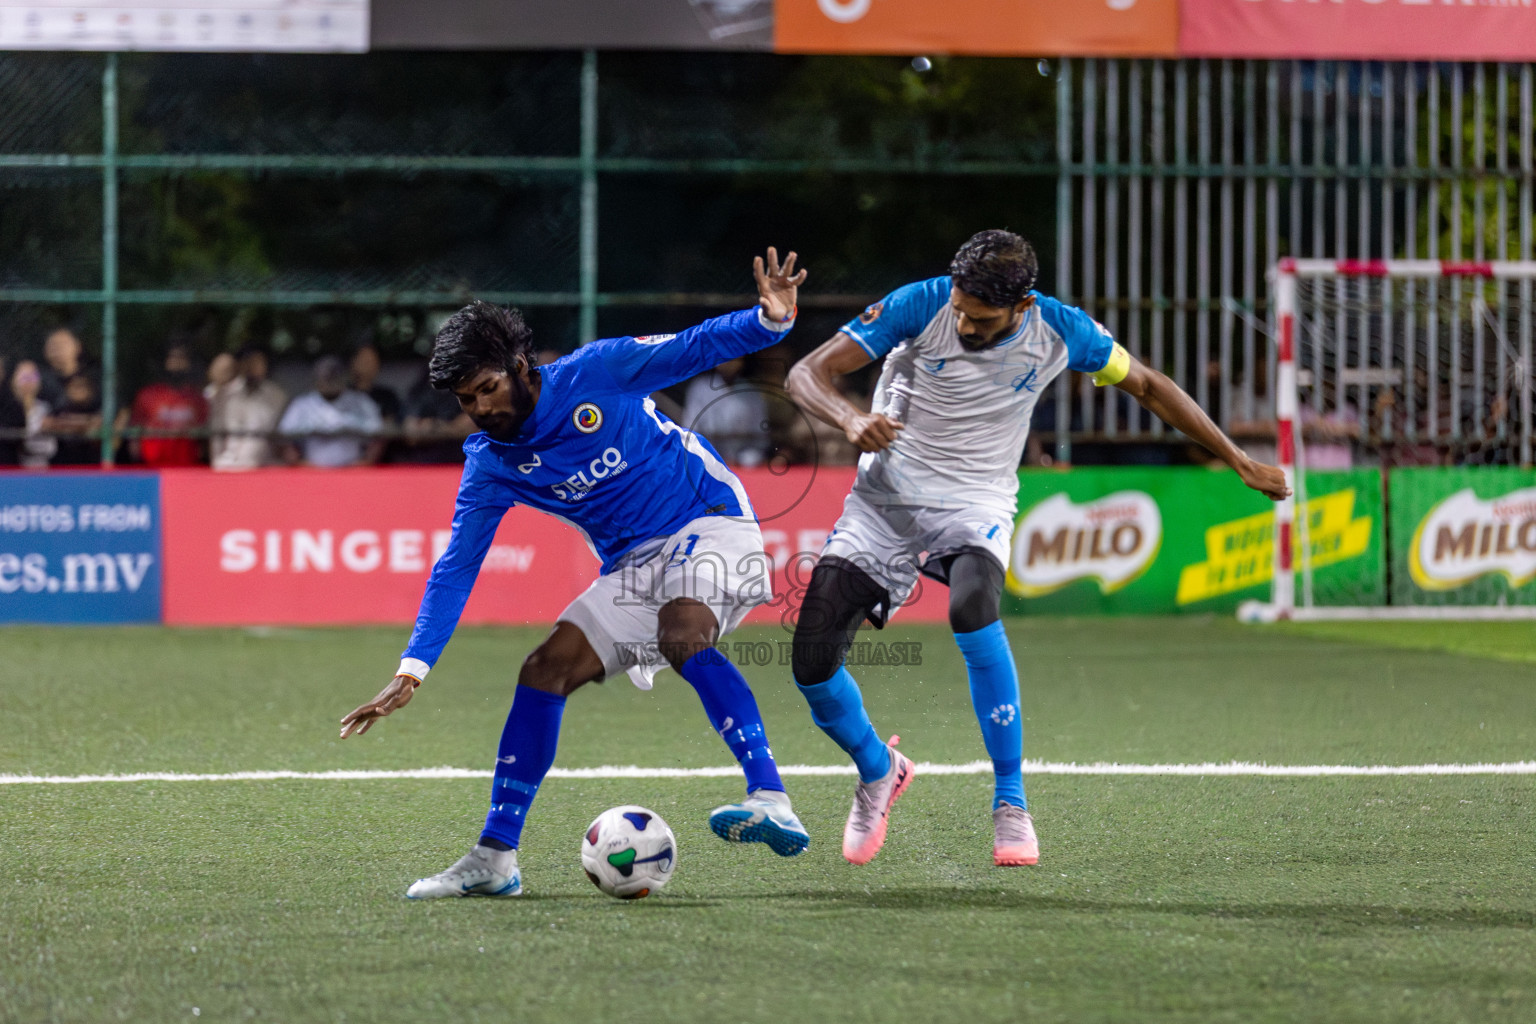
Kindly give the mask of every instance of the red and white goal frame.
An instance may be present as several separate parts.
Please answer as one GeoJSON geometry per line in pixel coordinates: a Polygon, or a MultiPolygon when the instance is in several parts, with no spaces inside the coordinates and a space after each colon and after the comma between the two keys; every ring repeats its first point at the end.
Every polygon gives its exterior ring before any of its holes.
{"type": "MultiPolygon", "coordinates": [[[[1351,619],[1536,619],[1536,605],[1473,605],[1320,607],[1297,603],[1297,508],[1300,375],[1298,371],[1298,282],[1304,279],[1391,279],[1464,282],[1470,279],[1519,282],[1521,297],[1528,303],[1536,282],[1536,261],[1350,260],[1288,258],[1280,260],[1273,270],[1277,350],[1274,397],[1278,462],[1292,493],[1276,504],[1273,586],[1270,603],[1247,601],[1239,608],[1238,617],[1244,621],[1351,619]]],[[[1517,406],[1525,434],[1522,461],[1529,465],[1532,421],[1530,327],[1525,326],[1521,356],[1525,378],[1517,406]]],[[[1533,314],[1528,308],[1523,314],[1527,326],[1533,314]]]]}

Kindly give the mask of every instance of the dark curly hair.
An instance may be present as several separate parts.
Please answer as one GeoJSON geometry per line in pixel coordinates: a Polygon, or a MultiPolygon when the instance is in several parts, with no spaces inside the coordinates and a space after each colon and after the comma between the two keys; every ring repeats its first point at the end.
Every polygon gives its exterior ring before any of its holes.
{"type": "Polygon", "coordinates": [[[955,254],[949,269],[953,284],[963,292],[995,308],[1009,308],[1021,301],[1034,286],[1038,273],[1038,263],[1034,250],[1021,236],[1005,230],[989,229],[974,234],[955,254]]]}
{"type": "Polygon", "coordinates": [[[519,310],[476,300],[455,313],[442,325],[435,338],[428,368],[428,376],[432,387],[441,390],[451,389],[486,368],[513,373],[515,357],[521,355],[531,366],[534,359],[531,329],[527,326],[519,310]]]}

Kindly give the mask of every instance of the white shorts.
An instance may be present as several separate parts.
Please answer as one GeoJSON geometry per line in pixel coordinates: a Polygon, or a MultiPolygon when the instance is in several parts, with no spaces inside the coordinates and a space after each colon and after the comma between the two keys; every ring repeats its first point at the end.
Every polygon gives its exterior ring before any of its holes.
{"type": "Polygon", "coordinates": [[[669,666],[658,647],[658,613],[667,602],[684,597],[704,602],[716,616],[721,637],[733,631],[752,608],[773,600],[771,568],[757,523],[717,516],[694,519],[671,536],[645,543],[626,556],[613,571],[598,578],[558,616],[579,628],[603,663],[605,678],[625,671],[638,688],[649,690],[658,671],[669,666]]]}
{"type": "Polygon", "coordinates": [[[877,506],[853,491],[846,498],[843,512],[822,550],[821,557],[836,556],[857,565],[888,590],[889,602],[883,617],[887,619],[910,597],[920,573],[947,583],[944,559],[965,549],[988,553],[1006,570],[1011,547],[1012,519],[993,509],[978,507],[943,509],[915,506],[877,506]]]}

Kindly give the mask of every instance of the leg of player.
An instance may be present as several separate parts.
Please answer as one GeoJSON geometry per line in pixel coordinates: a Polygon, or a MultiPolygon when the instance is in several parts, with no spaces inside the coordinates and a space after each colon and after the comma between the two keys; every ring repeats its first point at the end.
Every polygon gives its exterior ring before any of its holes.
{"type": "Polygon", "coordinates": [[[843,856],[854,864],[867,864],[879,851],[886,837],[890,809],[908,786],[913,775],[913,762],[894,749],[899,737],[893,736],[889,745],[880,741],[865,708],[857,683],[842,664],[858,628],[871,609],[887,600],[886,590],[860,568],[838,557],[825,557],[817,564],[802,605],[793,640],[792,665],[797,687],[810,706],[814,722],[854,760],[860,778],[844,834],[843,856]]]}
{"type": "Polygon", "coordinates": [[[998,611],[1005,571],[992,555],[976,551],[963,551],[949,565],[950,622],[967,667],[973,706],[995,774],[993,813],[995,835],[994,864],[1001,866],[1032,865],[1038,861],[1038,843],[1027,807],[1021,769],[1023,736],[1018,673],[998,611]]]}
{"type": "Polygon", "coordinates": [[[581,685],[604,677],[603,664],[580,629],[568,622],[560,621],[549,637],[523,661],[514,698],[499,745],[493,776],[491,804],[479,842],[465,856],[440,874],[416,881],[407,891],[408,898],[425,899],[470,895],[515,896],[523,893],[516,853],[527,812],[554,759],[566,697],[581,685]]]}
{"type": "Polygon", "coordinates": [[[795,856],[808,846],[809,834],[795,815],[778,772],[755,698],[742,674],[714,644],[718,638],[718,619],[708,605],[690,598],[677,598],[664,605],[658,615],[658,645],[663,656],[695,689],[714,729],[722,737],[744,771],[748,793],[745,801],[716,808],[709,817],[712,831],[731,842],[763,842],[781,856],[795,856]]]}

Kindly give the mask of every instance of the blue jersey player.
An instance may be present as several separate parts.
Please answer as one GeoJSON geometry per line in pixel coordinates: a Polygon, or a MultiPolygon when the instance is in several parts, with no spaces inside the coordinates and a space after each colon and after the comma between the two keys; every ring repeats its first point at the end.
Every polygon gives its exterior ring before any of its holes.
{"type": "Polygon", "coordinates": [[[1066,368],[1091,375],[1096,384],[1118,387],[1231,466],[1246,485],[1277,499],[1288,493],[1281,470],[1249,460],[1175,383],[1135,359],[1085,312],[1033,291],[1037,265],[1031,246],[1014,233],[996,230],[979,232],[956,253],[948,275],[903,286],[872,307],[791,369],[788,387],[797,404],[837,427],[863,452],[853,490],[812,574],[793,640],[793,674],[817,724],[854,759],[860,779],[844,835],[844,856],[856,865],[871,861],[885,841],[889,809],[913,777],[913,762],[877,738],[857,685],[842,663],[854,632],[866,618],[878,627],[908,599],[919,572],[949,585],[949,620],[967,668],[973,705],[994,770],[994,863],[1000,866],[1035,864],[1040,853],[1021,778],[1022,726],[1018,677],[999,612],[1016,506],[1017,470],[1036,398],[1066,368]],[[833,386],[834,377],[884,359],[871,413],[854,408],[833,386]]]}
{"type": "Polygon", "coordinates": [[[342,718],[341,737],[364,733],[379,719],[405,706],[449,641],[499,522],[511,505],[523,504],[562,519],[581,531],[602,563],[599,578],[561,613],[552,633],[525,658],[496,758],[489,813],[477,845],[448,869],[409,886],[408,897],[517,896],[523,891],[516,853],[528,808],[553,761],[565,702],[574,689],[622,672],[647,690],[658,669],[670,665],[695,688],[714,727],[747,775],[747,800],[715,809],[710,827],[728,841],[765,843],[782,856],[801,852],[809,841],[785,794],[753,695],[739,671],[713,646],[753,608],[772,599],[768,560],[748,495],[708,442],[661,415],[648,395],[721,363],[779,342],[794,323],[798,285],[806,278],[791,252],[781,267],[773,248],[754,261],[759,307],[707,321],[679,334],[597,341],[545,367],[533,367],[531,334],[517,312],[476,301],[450,318],[436,336],[428,373],[435,388],[450,389],[481,431],[469,437],[449,545],[432,570],[412,635],[394,679],[375,698],[342,718]]]}

